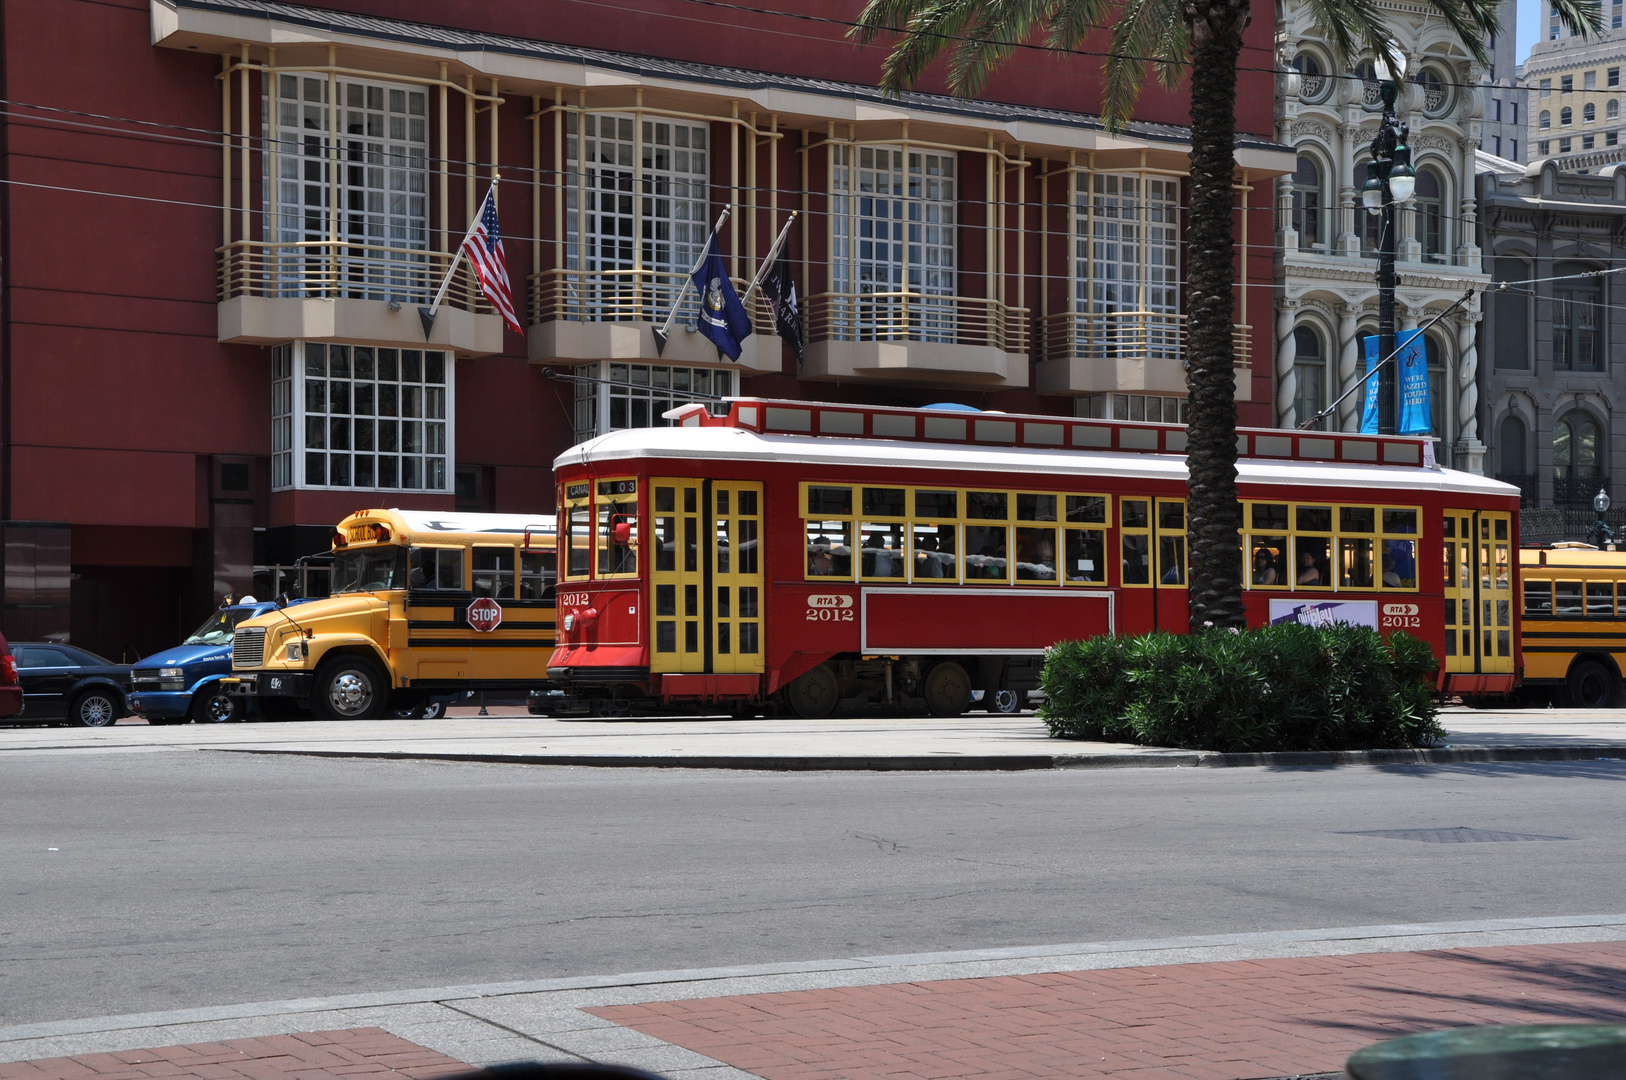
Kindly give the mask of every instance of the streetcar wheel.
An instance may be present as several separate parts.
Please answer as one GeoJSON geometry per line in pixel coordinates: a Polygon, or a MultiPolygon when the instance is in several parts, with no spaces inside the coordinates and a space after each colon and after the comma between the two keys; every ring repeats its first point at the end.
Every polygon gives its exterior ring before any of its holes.
{"type": "Polygon", "coordinates": [[[969,708],[971,697],[971,680],[963,667],[953,661],[936,665],[925,678],[923,689],[926,703],[935,716],[956,716],[962,714],[969,708]]]}
{"type": "Polygon", "coordinates": [[[839,686],[835,675],[827,666],[819,665],[794,680],[786,689],[787,700],[798,716],[807,719],[821,719],[830,716],[834,711],[839,700],[839,686]]]}
{"type": "Polygon", "coordinates": [[[382,674],[371,661],[355,656],[341,656],[324,664],[317,674],[315,691],[312,696],[313,708],[322,719],[339,720],[376,719],[381,715],[389,688],[382,674]]]}
{"type": "Polygon", "coordinates": [[[1571,667],[1566,684],[1567,696],[1572,707],[1583,708],[1607,708],[1613,704],[1618,689],[1615,675],[1604,665],[1596,661],[1582,661],[1571,667]]]}

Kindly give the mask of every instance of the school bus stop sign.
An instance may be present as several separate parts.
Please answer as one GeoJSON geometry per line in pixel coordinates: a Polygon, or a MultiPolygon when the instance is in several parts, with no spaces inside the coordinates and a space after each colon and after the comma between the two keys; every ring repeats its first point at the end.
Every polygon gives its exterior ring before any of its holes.
{"type": "Polygon", "coordinates": [[[491,597],[482,597],[472,601],[467,610],[467,621],[474,630],[481,632],[491,632],[499,626],[502,620],[501,606],[491,597]]]}

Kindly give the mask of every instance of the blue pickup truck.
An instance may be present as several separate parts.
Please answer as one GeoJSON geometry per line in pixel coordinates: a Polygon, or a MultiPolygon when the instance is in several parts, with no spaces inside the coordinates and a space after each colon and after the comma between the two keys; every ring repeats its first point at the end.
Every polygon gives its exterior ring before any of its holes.
{"type": "Polygon", "coordinates": [[[127,700],[136,715],[155,725],[180,724],[190,720],[219,723],[245,719],[239,699],[221,692],[219,680],[231,672],[233,632],[238,622],[275,610],[276,603],[245,597],[241,602],[220,608],[179,646],[142,659],[132,670],[133,689],[127,700]]]}

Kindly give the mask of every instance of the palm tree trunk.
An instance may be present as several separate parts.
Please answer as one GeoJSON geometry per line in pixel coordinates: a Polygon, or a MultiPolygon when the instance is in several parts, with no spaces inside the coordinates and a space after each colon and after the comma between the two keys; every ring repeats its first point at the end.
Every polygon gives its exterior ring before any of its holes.
{"type": "Polygon", "coordinates": [[[1186,9],[1192,51],[1191,82],[1190,229],[1188,288],[1188,542],[1190,550],[1190,628],[1245,626],[1242,602],[1241,511],[1236,492],[1236,425],[1234,357],[1232,335],[1235,270],[1233,239],[1235,107],[1237,72],[1242,35],[1250,17],[1247,4],[1213,0],[1187,0],[1186,9]]]}

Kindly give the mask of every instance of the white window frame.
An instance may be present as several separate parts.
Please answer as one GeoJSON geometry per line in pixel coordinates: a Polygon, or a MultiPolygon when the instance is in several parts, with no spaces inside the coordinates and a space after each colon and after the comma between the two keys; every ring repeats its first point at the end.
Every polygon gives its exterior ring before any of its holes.
{"type": "Polygon", "coordinates": [[[601,361],[575,369],[582,380],[575,383],[574,442],[579,444],[608,431],[671,426],[672,422],[661,415],[667,410],[695,401],[708,401],[715,397],[729,397],[740,393],[736,369],[613,361],[601,361]],[[623,422],[617,422],[616,403],[624,404],[623,422]],[[633,423],[641,414],[646,423],[633,423]]]}
{"type": "Polygon", "coordinates": [[[1117,173],[1074,170],[1072,209],[1073,222],[1072,297],[1074,313],[1083,317],[1144,312],[1137,325],[1119,325],[1115,320],[1084,321],[1089,330],[1080,336],[1077,348],[1086,356],[1111,357],[1123,349],[1155,359],[1178,359],[1182,356],[1180,231],[1182,209],[1179,177],[1147,172],[1117,173]]]}
{"type": "Polygon", "coordinates": [[[441,350],[412,350],[293,340],[273,349],[272,405],[273,489],[286,489],[451,494],[455,465],[455,353],[441,350]],[[349,379],[333,380],[324,376],[320,395],[310,384],[317,378],[308,368],[318,348],[325,368],[332,349],[343,349],[350,365],[355,364],[358,348],[371,352],[375,371],[373,379],[356,379],[354,365],[349,379]],[[310,482],[307,454],[323,453],[324,482],[334,453],[335,420],[340,423],[349,446],[342,449],[349,471],[348,483],[310,482]],[[345,382],[346,412],[328,412],[332,402],[328,382],[345,382]],[[356,385],[373,388],[372,412],[357,412],[356,385]],[[373,483],[356,483],[358,458],[373,458],[373,483]],[[381,484],[380,458],[396,459],[395,484],[381,484]],[[403,485],[404,459],[416,459],[417,485],[403,485]],[[382,424],[396,422],[394,452],[379,448],[387,441],[382,424]],[[395,415],[382,414],[385,387],[395,389],[395,415]],[[416,354],[420,378],[415,383],[404,376],[412,355],[416,354]],[[434,384],[427,376],[434,366],[432,357],[439,357],[443,384],[434,384]],[[408,441],[408,424],[415,424],[417,452],[401,449],[408,441]],[[382,377],[389,356],[394,355],[396,376],[393,380],[382,377]],[[322,424],[321,446],[313,446],[313,424],[322,424]],[[366,431],[371,431],[372,450],[357,448],[366,431]],[[318,395],[324,408],[319,412],[310,407],[318,395]],[[357,422],[373,424],[372,428],[358,429],[357,422]],[[415,407],[411,391],[417,390],[415,407]]]}

